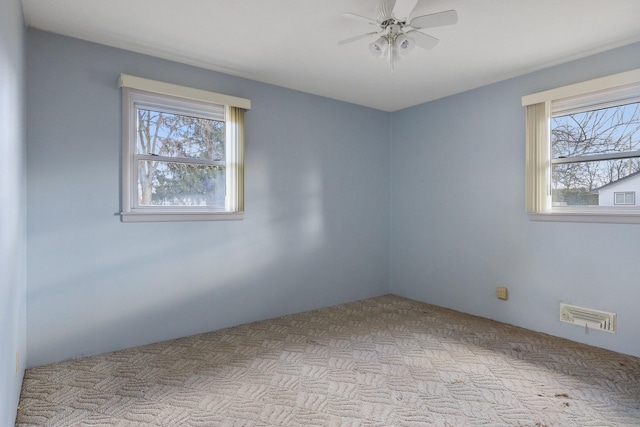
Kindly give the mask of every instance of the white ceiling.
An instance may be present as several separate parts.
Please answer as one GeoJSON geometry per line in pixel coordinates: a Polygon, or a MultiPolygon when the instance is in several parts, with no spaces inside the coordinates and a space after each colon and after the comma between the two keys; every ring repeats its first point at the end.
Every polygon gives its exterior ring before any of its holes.
{"type": "Polygon", "coordinates": [[[392,74],[386,61],[372,56],[368,51],[369,38],[343,46],[335,42],[373,30],[371,25],[342,16],[346,11],[375,18],[375,0],[22,0],[26,25],[31,27],[186,63],[238,76],[387,111],[393,111],[478,87],[640,40],[640,0],[420,0],[412,16],[456,9],[459,17],[458,25],[430,29],[425,32],[440,39],[440,43],[428,52],[417,47],[400,61],[392,74]]]}

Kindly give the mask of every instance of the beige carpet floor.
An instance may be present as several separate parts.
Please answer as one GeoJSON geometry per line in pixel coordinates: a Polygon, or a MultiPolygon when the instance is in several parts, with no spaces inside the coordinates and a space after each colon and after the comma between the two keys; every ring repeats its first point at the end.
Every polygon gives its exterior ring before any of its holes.
{"type": "Polygon", "coordinates": [[[26,370],[16,426],[448,426],[577,426],[581,427],[640,426],[640,359],[584,345],[390,295],[360,301],[117,352],[26,370]]]}

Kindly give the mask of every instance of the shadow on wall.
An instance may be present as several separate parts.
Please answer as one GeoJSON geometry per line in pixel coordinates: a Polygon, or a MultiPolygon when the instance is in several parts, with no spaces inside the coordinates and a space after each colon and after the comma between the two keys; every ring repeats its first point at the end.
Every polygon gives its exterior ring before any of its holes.
{"type": "MultiPolygon", "coordinates": [[[[37,248],[41,256],[32,256],[34,273],[28,295],[30,338],[30,366],[154,342],[276,316],[332,301],[324,288],[310,289],[327,262],[318,262],[327,244],[323,215],[322,181],[317,173],[308,167],[306,175],[297,180],[296,202],[278,210],[275,206],[263,215],[253,209],[242,222],[190,223],[121,224],[116,217],[100,222],[75,222],[76,226],[46,231],[31,237],[32,247],[37,248]],[[80,248],[74,246],[74,242],[88,242],[80,248]]],[[[253,206],[265,203],[257,199],[253,206]]]]}

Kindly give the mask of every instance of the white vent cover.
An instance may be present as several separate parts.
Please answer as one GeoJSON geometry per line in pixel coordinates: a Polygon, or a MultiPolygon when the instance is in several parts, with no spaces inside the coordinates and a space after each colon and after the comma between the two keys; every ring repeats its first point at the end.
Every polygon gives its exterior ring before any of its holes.
{"type": "Polygon", "coordinates": [[[595,329],[613,333],[616,331],[616,314],[560,303],[560,320],[564,322],[570,323],[590,329],[595,329]]]}

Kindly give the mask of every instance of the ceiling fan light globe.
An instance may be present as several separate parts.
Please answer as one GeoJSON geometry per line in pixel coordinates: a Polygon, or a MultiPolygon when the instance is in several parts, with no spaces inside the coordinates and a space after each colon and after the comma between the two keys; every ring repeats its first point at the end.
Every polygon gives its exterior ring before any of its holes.
{"type": "Polygon", "coordinates": [[[403,54],[407,54],[413,49],[415,45],[415,41],[411,38],[406,36],[405,34],[401,34],[396,38],[395,43],[397,50],[403,54]]]}
{"type": "Polygon", "coordinates": [[[369,45],[369,49],[372,55],[377,56],[382,56],[382,55],[384,52],[384,50],[374,43],[372,43],[369,45]]]}
{"type": "Polygon", "coordinates": [[[385,37],[381,37],[369,45],[369,49],[372,54],[373,55],[378,57],[382,56],[385,52],[388,46],[388,41],[385,37]]]}

